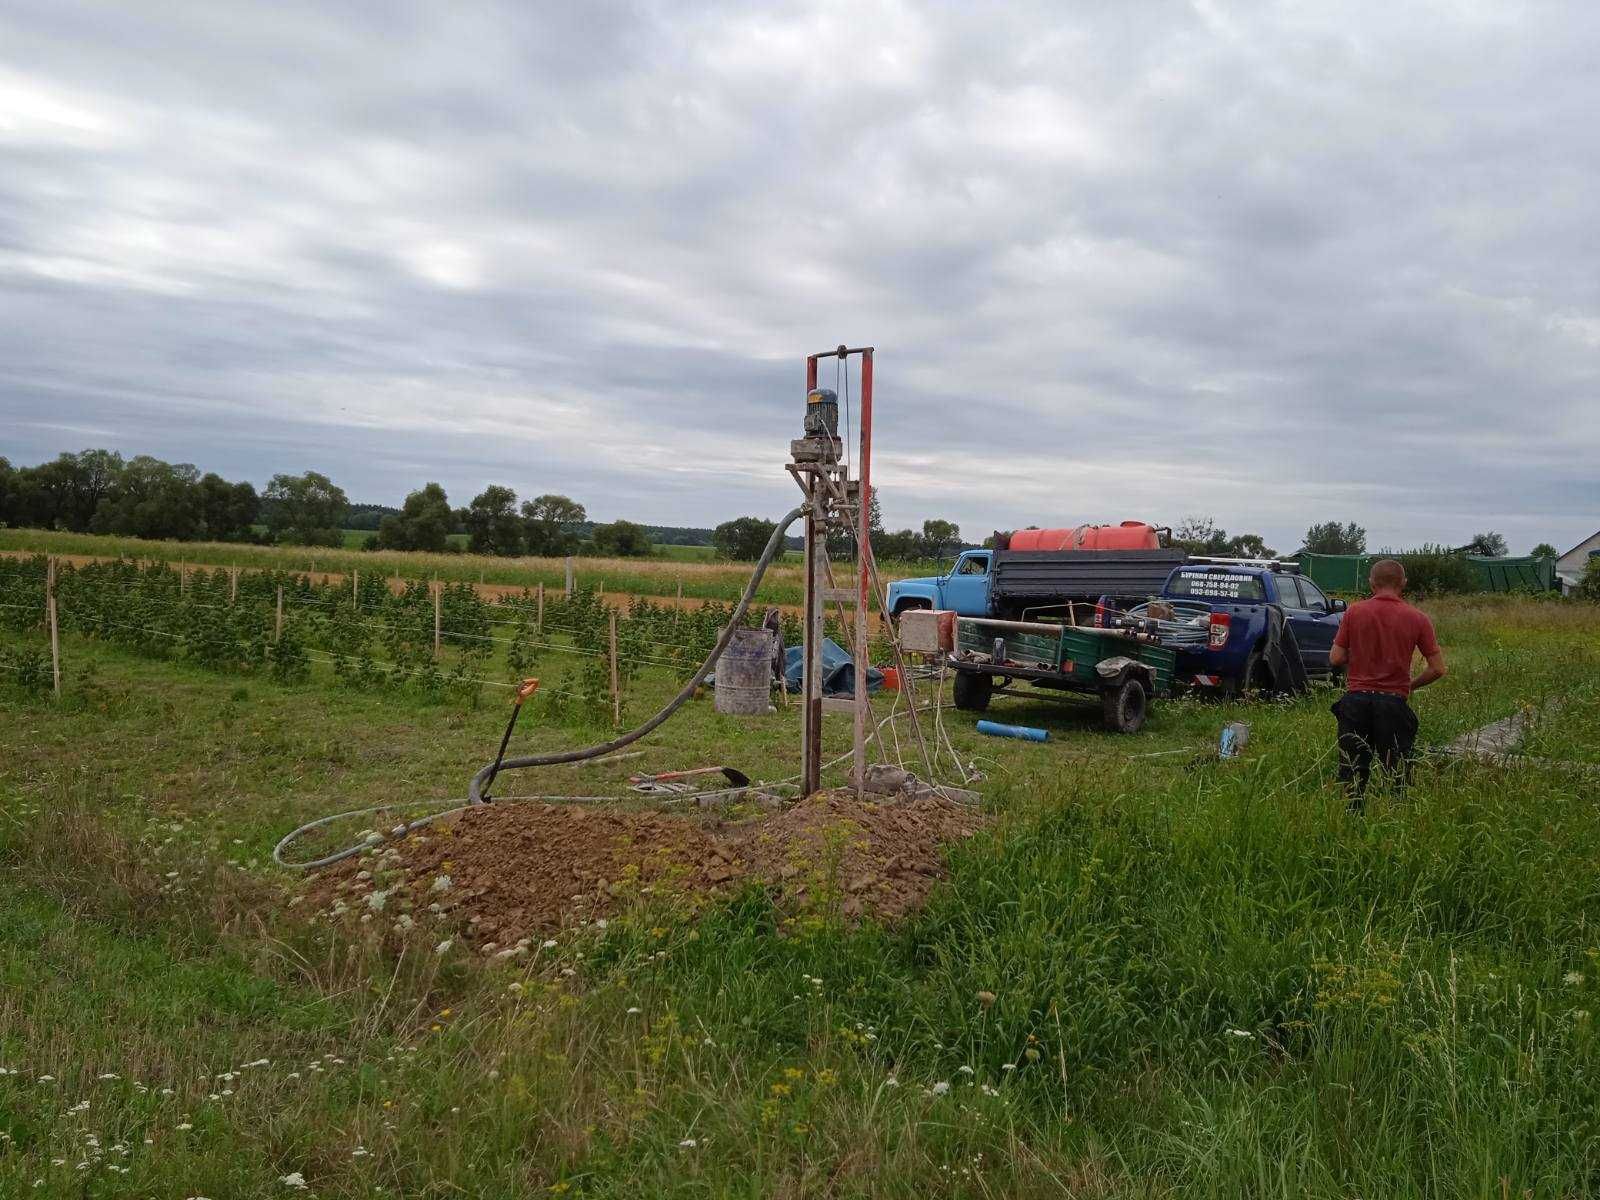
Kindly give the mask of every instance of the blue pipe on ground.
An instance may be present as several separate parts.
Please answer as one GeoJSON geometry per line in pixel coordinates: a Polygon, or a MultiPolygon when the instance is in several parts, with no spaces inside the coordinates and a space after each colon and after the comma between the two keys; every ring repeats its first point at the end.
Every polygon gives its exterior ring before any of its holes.
{"type": "Polygon", "coordinates": [[[977,732],[993,736],[1014,738],[1036,742],[1046,742],[1049,738],[1049,731],[1039,728],[1004,724],[987,720],[979,720],[976,725],[977,732]]]}

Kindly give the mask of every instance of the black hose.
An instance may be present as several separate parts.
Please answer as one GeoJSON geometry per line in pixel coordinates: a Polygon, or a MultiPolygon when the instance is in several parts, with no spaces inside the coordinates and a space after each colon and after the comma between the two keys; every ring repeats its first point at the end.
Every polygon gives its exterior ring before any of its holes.
{"type": "Polygon", "coordinates": [[[766,570],[782,546],[787,529],[805,511],[802,505],[793,509],[779,521],[761,555],[741,597],[716,645],[694,675],[673,699],[641,725],[605,743],[581,749],[528,756],[487,764],[472,777],[468,789],[469,804],[484,804],[483,789],[500,771],[562,764],[596,758],[615,752],[643,738],[660,726],[688,701],[713,669],[748,610],[766,570]]]}

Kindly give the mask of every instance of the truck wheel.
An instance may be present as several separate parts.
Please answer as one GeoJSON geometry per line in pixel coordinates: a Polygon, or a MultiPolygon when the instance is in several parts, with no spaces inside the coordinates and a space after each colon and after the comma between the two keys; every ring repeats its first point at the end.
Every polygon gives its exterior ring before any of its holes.
{"type": "Polygon", "coordinates": [[[1103,719],[1106,729],[1112,732],[1130,734],[1138,732],[1144,723],[1148,711],[1149,697],[1143,681],[1135,676],[1130,675],[1114,686],[1102,692],[1103,719]]]}
{"type": "Polygon", "coordinates": [[[990,675],[965,671],[960,671],[955,674],[953,688],[955,708],[963,711],[984,712],[989,708],[993,690],[993,681],[990,675]]]}
{"type": "Polygon", "coordinates": [[[1257,648],[1249,654],[1239,677],[1229,681],[1225,690],[1228,699],[1243,699],[1248,693],[1267,694],[1271,692],[1273,685],[1271,673],[1265,662],[1265,655],[1257,648]]]}
{"type": "Polygon", "coordinates": [[[900,603],[895,609],[892,615],[894,625],[898,627],[900,617],[907,611],[918,610],[928,610],[933,607],[929,602],[918,600],[908,600],[900,603]]]}

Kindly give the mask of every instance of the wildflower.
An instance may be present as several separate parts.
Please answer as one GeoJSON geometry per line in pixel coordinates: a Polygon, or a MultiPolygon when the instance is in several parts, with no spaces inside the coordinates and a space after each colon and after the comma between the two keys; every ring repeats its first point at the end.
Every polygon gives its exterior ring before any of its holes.
{"type": "Polygon", "coordinates": [[[434,879],[429,889],[431,893],[441,893],[450,890],[453,885],[453,881],[450,875],[446,874],[441,874],[434,879]]]}
{"type": "Polygon", "coordinates": [[[698,1141],[694,1138],[684,1138],[679,1143],[679,1148],[692,1149],[698,1147],[698,1141]]]}
{"type": "Polygon", "coordinates": [[[933,1096],[942,1096],[948,1093],[951,1085],[948,1081],[940,1081],[935,1083],[929,1091],[929,1094],[933,1096]]]}
{"type": "Polygon", "coordinates": [[[451,948],[453,944],[453,939],[446,938],[435,946],[435,953],[442,955],[448,952],[451,948]]]}
{"type": "Polygon", "coordinates": [[[803,1078],[804,1073],[802,1069],[795,1067],[786,1068],[784,1073],[786,1077],[792,1080],[798,1080],[803,1078]]]}
{"type": "Polygon", "coordinates": [[[626,1015],[637,1015],[642,1013],[642,1010],[636,1006],[631,1006],[626,1011],[626,1015]]]}
{"type": "Polygon", "coordinates": [[[987,1096],[999,1096],[999,1091],[997,1089],[986,1083],[978,1086],[981,1093],[987,1096]]]}
{"type": "Polygon", "coordinates": [[[240,1070],[257,1068],[270,1066],[270,1059],[263,1058],[244,1064],[240,1070]]]}
{"type": "Polygon", "coordinates": [[[1241,1029],[1231,1028],[1226,1031],[1231,1036],[1244,1039],[1252,1039],[1255,1035],[1249,1031],[1241,1029]]]}
{"type": "Polygon", "coordinates": [[[389,893],[386,891],[379,891],[375,890],[367,896],[366,902],[369,908],[375,911],[382,911],[386,904],[389,893]]]}
{"type": "Polygon", "coordinates": [[[86,1098],[78,1104],[72,1107],[69,1111],[75,1113],[88,1111],[90,1107],[90,1103],[86,1098]]]}
{"type": "Polygon", "coordinates": [[[1012,1063],[1002,1064],[1001,1071],[1014,1071],[1016,1068],[1016,1064],[1012,1063]]]}
{"type": "Polygon", "coordinates": [[[957,1068],[960,1073],[970,1076],[974,1074],[974,1068],[969,1065],[963,1065],[957,1068]]]}
{"type": "Polygon", "coordinates": [[[1563,983],[1569,986],[1576,986],[1584,983],[1584,977],[1580,972],[1574,971],[1569,971],[1563,977],[1563,983]]]}
{"type": "Polygon", "coordinates": [[[116,1073],[107,1072],[99,1075],[97,1079],[103,1081],[120,1079],[116,1073]]]}
{"type": "Polygon", "coordinates": [[[893,1076],[889,1076],[884,1081],[884,1086],[889,1087],[899,1087],[899,1082],[897,1078],[893,1076]]]}
{"type": "Polygon", "coordinates": [[[304,1189],[308,1186],[301,1172],[296,1171],[287,1174],[280,1177],[280,1182],[285,1186],[296,1189],[304,1189]]]}
{"type": "Polygon", "coordinates": [[[176,1124],[175,1129],[179,1131],[187,1131],[192,1129],[193,1127],[192,1123],[186,1122],[176,1124]]]}

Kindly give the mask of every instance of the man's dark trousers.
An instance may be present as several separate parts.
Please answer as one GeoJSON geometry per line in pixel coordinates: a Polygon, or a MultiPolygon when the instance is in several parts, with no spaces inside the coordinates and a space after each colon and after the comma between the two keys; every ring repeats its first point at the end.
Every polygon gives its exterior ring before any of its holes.
{"type": "Polygon", "coordinates": [[[1405,698],[1391,693],[1369,692],[1348,692],[1331,707],[1338,722],[1339,777],[1351,794],[1353,807],[1360,808],[1374,760],[1395,776],[1402,787],[1407,781],[1418,721],[1405,698]]]}

